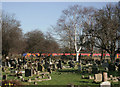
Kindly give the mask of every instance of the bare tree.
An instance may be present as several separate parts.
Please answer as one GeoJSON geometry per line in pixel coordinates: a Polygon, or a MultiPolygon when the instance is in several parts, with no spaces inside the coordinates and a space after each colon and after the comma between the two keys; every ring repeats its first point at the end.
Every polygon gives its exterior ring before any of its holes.
{"type": "Polygon", "coordinates": [[[59,46],[54,39],[50,33],[48,33],[45,35],[39,30],[36,30],[29,32],[25,34],[26,41],[27,45],[26,52],[41,52],[39,53],[44,52],[57,52],[57,51],[59,48],[59,46]]]}
{"type": "Polygon", "coordinates": [[[110,55],[111,60],[114,61],[115,59],[115,57],[118,51],[117,44],[118,39],[119,41],[120,35],[117,34],[119,31],[120,33],[119,28],[119,14],[120,14],[119,12],[118,5],[113,5],[109,4],[108,6],[107,4],[105,8],[104,6],[104,8],[97,11],[96,11],[91,19],[92,19],[94,20],[89,23],[85,23],[85,27],[86,35],[94,37],[94,43],[95,47],[99,48],[108,52],[110,55]]]}
{"type": "Polygon", "coordinates": [[[6,56],[10,53],[22,53],[23,49],[24,51],[25,45],[23,36],[22,29],[20,29],[20,22],[19,21],[15,19],[14,15],[10,15],[5,13],[6,12],[3,12],[2,17],[2,54],[6,56]]]}
{"type": "Polygon", "coordinates": [[[66,44],[69,48],[70,49],[75,49],[77,55],[76,56],[76,61],[78,61],[79,51],[80,53],[81,47],[82,49],[81,43],[85,42],[85,40],[83,40],[85,38],[81,38],[83,39],[81,40],[80,36],[84,33],[82,33],[83,29],[83,24],[85,21],[89,21],[86,19],[89,19],[89,16],[93,13],[94,9],[91,7],[85,8],[87,7],[82,8],[84,7],[77,5],[73,5],[75,6],[72,6],[65,10],[63,10],[63,13],[59,20],[58,19],[57,26],[53,28],[55,29],[55,30],[60,37],[62,39],[60,40],[64,42],[64,44],[66,44]]]}
{"type": "Polygon", "coordinates": [[[44,36],[42,32],[38,30],[32,30],[34,31],[27,32],[25,35],[25,37],[27,45],[26,52],[39,52],[43,50],[44,48],[43,49],[44,36]]]}

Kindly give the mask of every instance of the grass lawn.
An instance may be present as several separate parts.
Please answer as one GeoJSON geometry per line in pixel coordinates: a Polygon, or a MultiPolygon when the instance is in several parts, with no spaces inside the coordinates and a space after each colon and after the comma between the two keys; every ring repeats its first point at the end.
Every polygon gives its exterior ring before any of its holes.
{"type": "MultiPolygon", "coordinates": [[[[101,83],[93,83],[93,80],[85,79],[81,79],[82,74],[84,74],[86,76],[90,75],[87,73],[81,73],[79,72],[75,69],[62,69],[64,70],[59,70],[55,72],[56,71],[52,72],[53,73],[49,76],[51,76],[52,80],[47,81],[37,82],[37,85],[71,85],[69,84],[74,85],[82,85],[84,87],[83,85],[87,86],[90,85],[88,86],[93,85],[90,87],[94,87],[98,86],[99,87],[99,84],[101,83]]],[[[7,79],[9,80],[13,79],[11,80],[17,80],[17,78],[13,76],[8,76],[7,79]]],[[[22,83],[28,85],[29,84],[30,85],[34,85],[33,82],[29,83],[28,82],[24,82],[22,83]]],[[[120,81],[116,83],[112,83],[113,85],[116,84],[120,84],[120,81]]],[[[34,76],[30,78],[32,78],[32,79],[36,77],[34,76]]],[[[5,74],[7,73],[3,73],[3,75],[5,74]]],[[[26,77],[27,79],[30,77],[26,77]]],[[[8,72],[7,74],[9,74],[8,72]]],[[[118,87],[117,85],[116,87],[118,87]]],[[[91,73],[90,74],[91,76],[91,73]]],[[[116,73],[115,74],[116,76],[116,73]]],[[[93,74],[92,75],[93,77],[93,74]]],[[[23,76],[24,78],[24,75],[23,76]]]]}

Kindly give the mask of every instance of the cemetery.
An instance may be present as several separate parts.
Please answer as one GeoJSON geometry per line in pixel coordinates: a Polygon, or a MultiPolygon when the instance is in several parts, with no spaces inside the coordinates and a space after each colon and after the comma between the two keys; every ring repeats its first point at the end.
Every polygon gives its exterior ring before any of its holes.
{"type": "MultiPolygon", "coordinates": [[[[90,55],[89,57],[88,55],[89,59],[83,59],[81,58],[79,62],[76,62],[75,59],[75,54],[73,55],[69,55],[68,53],[65,55],[60,55],[60,53],[58,53],[59,55],[58,57],[57,52],[55,57],[55,55],[45,54],[44,55],[42,54],[41,56],[37,54],[35,55],[33,55],[29,53],[28,55],[26,54],[15,56],[11,56],[11,58],[7,56],[2,62],[2,79],[3,83],[1,84],[5,85],[4,82],[5,81],[10,81],[7,83],[11,82],[12,85],[19,83],[18,85],[83,85],[85,86],[90,85],[91,87],[96,86],[94,87],[106,84],[112,86],[116,86],[116,87],[120,86],[120,63],[115,65],[110,63],[109,59],[105,59],[101,61],[98,59],[100,58],[93,60],[90,55]]],[[[119,59],[120,58],[116,58],[117,62],[119,59]]],[[[84,55],[83,57],[85,57],[84,55]]]]}
{"type": "Polygon", "coordinates": [[[36,3],[20,2],[22,3],[7,2],[3,2],[3,8],[0,16],[2,17],[0,21],[1,25],[0,36],[1,36],[0,43],[1,43],[0,48],[0,80],[0,87],[15,87],[19,86],[21,87],[30,86],[47,87],[51,86],[52,87],[56,86],[65,87],[120,87],[120,1],[106,2],[103,1],[101,2],[86,1],[82,3],[78,0],[70,2],[69,4],[69,0],[64,2],[62,1],[58,2],[54,1],[50,2],[42,1],[36,3]]]}

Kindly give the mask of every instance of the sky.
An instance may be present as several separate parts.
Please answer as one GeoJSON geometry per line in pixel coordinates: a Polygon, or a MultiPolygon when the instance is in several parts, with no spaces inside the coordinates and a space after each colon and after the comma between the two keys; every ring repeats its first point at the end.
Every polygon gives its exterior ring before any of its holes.
{"type": "Polygon", "coordinates": [[[3,10],[8,13],[11,14],[15,14],[15,18],[20,21],[22,30],[23,30],[23,33],[27,33],[27,32],[37,29],[43,31],[41,32],[46,32],[50,30],[51,26],[55,26],[55,25],[57,21],[60,17],[62,14],[62,10],[64,10],[68,8],[69,6],[77,4],[84,6],[92,6],[99,9],[100,8],[102,8],[107,4],[112,2],[2,2],[2,10],[3,10]]]}

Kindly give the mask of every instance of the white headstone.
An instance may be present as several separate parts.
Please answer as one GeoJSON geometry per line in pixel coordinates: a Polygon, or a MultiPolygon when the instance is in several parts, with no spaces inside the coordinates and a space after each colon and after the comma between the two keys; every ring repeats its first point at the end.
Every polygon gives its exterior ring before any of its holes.
{"type": "Polygon", "coordinates": [[[111,83],[108,81],[104,81],[106,82],[102,82],[100,85],[100,87],[111,87],[111,83]]]}

